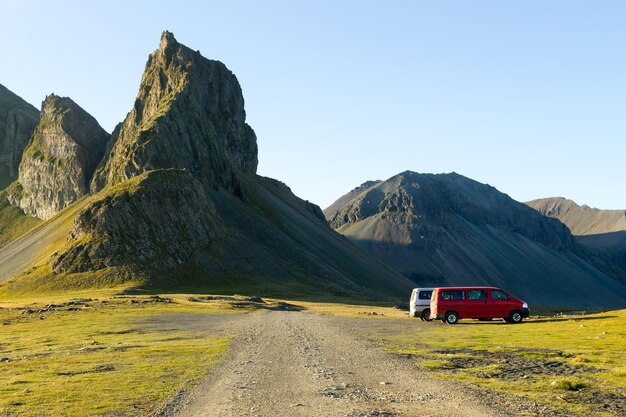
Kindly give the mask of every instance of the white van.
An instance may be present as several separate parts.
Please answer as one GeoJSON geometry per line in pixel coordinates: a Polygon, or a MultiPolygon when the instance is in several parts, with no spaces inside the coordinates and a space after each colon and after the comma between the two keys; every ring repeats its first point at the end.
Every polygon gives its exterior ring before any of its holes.
{"type": "Polygon", "coordinates": [[[421,320],[431,321],[430,314],[430,301],[433,290],[433,288],[416,288],[412,290],[409,306],[410,304],[410,317],[420,317],[421,320]]]}

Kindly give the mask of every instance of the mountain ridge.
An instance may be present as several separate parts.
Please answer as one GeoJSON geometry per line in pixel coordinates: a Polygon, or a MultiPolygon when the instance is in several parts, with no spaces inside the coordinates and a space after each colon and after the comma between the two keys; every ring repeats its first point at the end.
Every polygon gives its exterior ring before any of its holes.
{"type": "Polygon", "coordinates": [[[537,199],[524,203],[548,217],[555,218],[566,224],[573,234],[579,236],[600,234],[626,231],[626,210],[606,210],[594,208],[584,205],[580,205],[573,201],[562,197],[550,197],[548,198],[537,199]]]}
{"type": "Polygon", "coordinates": [[[488,185],[482,184],[458,174],[422,174],[406,171],[356,193],[347,193],[352,197],[338,210],[324,210],[332,227],[369,253],[404,275],[414,280],[418,286],[471,285],[495,285],[505,288],[530,302],[542,305],[626,306],[626,288],[582,259],[577,252],[577,243],[567,227],[557,220],[546,217],[488,185]],[[585,296],[590,288],[599,291],[604,295],[585,296]]]}
{"type": "Polygon", "coordinates": [[[547,217],[559,219],[570,229],[586,259],[610,276],[626,285],[626,210],[603,210],[583,205],[579,205],[573,201],[562,197],[553,197],[551,198],[538,199],[525,203],[547,217]]]}

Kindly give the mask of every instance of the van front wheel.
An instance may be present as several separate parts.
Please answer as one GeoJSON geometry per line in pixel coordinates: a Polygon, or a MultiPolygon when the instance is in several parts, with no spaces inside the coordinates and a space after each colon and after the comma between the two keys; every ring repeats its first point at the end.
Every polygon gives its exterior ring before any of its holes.
{"type": "Polygon", "coordinates": [[[457,313],[452,311],[451,312],[447,312],[445,316],[445,322],[449,324],[457,324],[459,318],[457,313]]]}
{"type": "Polygon", "coordinates": [[[430,321],[434,320],[430,317],[430,309],[426,309],[422,311],[421,316],[422,320],[426,321],[430,321]]]}
{"type": "Polygon", "coordinates": [[[522,322],[523,318],[522,313],[519,311],[515,310],[510,313],[508,322],[513,324],[517,324],[522,322]]]}

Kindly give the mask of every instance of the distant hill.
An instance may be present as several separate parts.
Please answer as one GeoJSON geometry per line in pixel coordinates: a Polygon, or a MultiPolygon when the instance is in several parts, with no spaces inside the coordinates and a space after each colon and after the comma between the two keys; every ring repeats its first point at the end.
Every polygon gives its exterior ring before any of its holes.
{"type": "Polygon", "coordinates": [[[20,164],[19,178],[0,198],[9,215],[4,227],[13,234],[0,250],[0,291],[39,291],[119,285],[138,286],[144,289],[196,290],[231,293],[241,291],[272,295],[294,295],[314,297],[339,296],[379,298],[409,294],[412,282],[366,254],[329,227],[319,207],[295,196],[284,183],[257,175],[257,145],[255,131],[246,123],[243,94],[237,78],[223,63],[207,59],[176,41],[172,33],[164,32],[158,49],[148,58],[137,97],[130,112],[109,137],[90,116],[69,99],[50,96],[44,103],[45,116],[35,131],[20,164]],[[47,221],[25,225],[22,209],[47,221]]]}
{"type": "Polygon", "coordinates": [[[592,264],[615,279],[626,285],[626,210],[603,210],[583,205],[578,205],[574,201],[559,197],[554,197],[535,200],[525,203],[544,215],[562,221],[571,231],[579,245],[579,253],[592,264]]]}
{"type": "Polygon", "coordinates": [[[591,265],[578,255],[576,242],[567,227],[557,220],[546,217],[493,188],[457,174],[423,174],[407,171],[381,182],[369,183],[340,198],[324,212],[332,227],[362,248],[421,286],[486,284],[499,286],[532,303],[542,305],[597,307],[626,307],[626,288],[591,265]]]}
{"type": "Polygon", "coordinates": [[[574,201],[560,197],[533,200],[525,203],[546,216],[558,219],[565,224],[578,239],[581,244],[592,247],[614,249],[622,248],[626,251],[626,210],[603,210],[583,205],[578,205],[574,201]]]}

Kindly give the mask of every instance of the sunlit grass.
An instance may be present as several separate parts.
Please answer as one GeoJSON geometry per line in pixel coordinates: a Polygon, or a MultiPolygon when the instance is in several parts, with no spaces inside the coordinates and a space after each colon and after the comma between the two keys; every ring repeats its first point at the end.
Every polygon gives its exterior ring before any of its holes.
{"type": "Polygon", "coordinates": [[[518,325],[510,325],[497,321],[491,322],[465,321],[453,326],[436,322],[415,326],[408,326],[406,331],[401,334],[390,334],[384,337],[385,347],[390,351],[414,355],[419,366],[432,372],[438,377],[485,386],[497,392],[521,395],[538,402],[564,408],[577,415],[616,415],[592,409],[580,393],[610,393],[623,397],[626,386],[626,310],[583,316],[531,320],[518,325]],[[471,366],[455,369],[450,358],[464,357],[469,350],[476,357],[489,357],[489,352],[508,352],[530,360],[561,361],[571,365],[597,368],[596,372],[582,371],[574,376],[535,375],[531,373],[523,378],[510,380],[490,376],[505,370],[498,364],[489,364],[485,366],[471,366]],[[440,354],[447,351],[452,353],[440,354]]]}
{"type": "MultiPolygon", "coordinates": [[[[129,299],[109,298],[88,302],[86,308],[75,311],[35,312],[43,306],[41,298],[34,304],[25,305],[34,313],[26,314],[16,307],[25,300],[4,302],[0,311],[0,415],[87,416],[111,413],[118,415],[145,415],[157,409],[167,398],[206,373],[228,347],[228,336],[211,334],[205,330],[172,330],[156,328],[146,325],[151,318],[164,314],[197,314],[200,321],[207,314],[221,314],[234,312],[228,305],[219,303],[197,304],[186,302],[184,297],[179,297],[176,303],[153,302],[147,298],[131,304],[129,299]]],[[[58,297],[51,297],[46,302],[58,301],[58,297]]]]}

